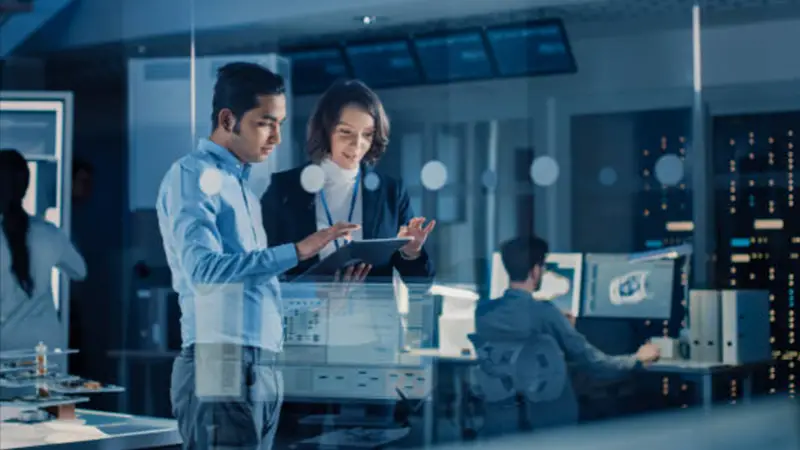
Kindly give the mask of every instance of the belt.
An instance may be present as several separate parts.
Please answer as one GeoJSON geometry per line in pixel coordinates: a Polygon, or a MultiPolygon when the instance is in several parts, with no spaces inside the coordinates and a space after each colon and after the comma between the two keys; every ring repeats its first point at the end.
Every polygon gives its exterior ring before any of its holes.
{"type": "Polygon", "coordinates": [[[207,357],[223,359],[239,359],[245,363],[260,364],[274,364],[278,359],[278,353],[263,348],[233,344],[204,344],[192,344],[186,347],[182,348],[180,356],[187,358],[194,358],[199,354],[207,357]]]}

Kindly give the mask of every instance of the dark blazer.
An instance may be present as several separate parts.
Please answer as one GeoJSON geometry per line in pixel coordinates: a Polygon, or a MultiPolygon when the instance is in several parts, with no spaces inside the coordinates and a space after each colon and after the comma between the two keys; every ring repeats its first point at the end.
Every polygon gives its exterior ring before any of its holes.
{"type": "MultiPolygon", "coordinates": [[[[316,195],[308,192],[301,186],[300,177],[304,166],[287,171],[273,174],[270,185],[262,200],[262,212],[269,245],[273,246],[298,242],[317,231],[316,204],[316,195]]],[[[379,177],[379,184],[376,190],[369,190],[362,185],[363,222],[362,227],[363,239],[390,238],[396,237],[401,226],[407,224],[414,215],[411,208],[409,197],[401,182],[390,177],[376,173],[379,177]]],[[[413,261],[405,260],[398,252],[392,257],[390,265],[372,268],[367,281],[390,281],[395,267],[406,282],[427,283],[435,276],[433,264],[424,247],[421,256],[413,261]]],[[[319,261],[319,256],[302,262],[285,274],[284,279],[289,280],[301,274],[319,261]]]]}

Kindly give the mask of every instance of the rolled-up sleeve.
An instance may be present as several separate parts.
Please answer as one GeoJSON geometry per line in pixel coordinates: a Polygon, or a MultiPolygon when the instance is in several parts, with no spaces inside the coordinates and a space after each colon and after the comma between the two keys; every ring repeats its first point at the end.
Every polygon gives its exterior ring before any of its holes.
{"type": "Polygon", "coordinates": [[[228,283],[239,283],[256,278],[268,278],[277,276],[297,265],[298,260],[295,245],[289,244],[273,248],[239,253],[225,253],[222,243],[222,237],[216,223],[216,218],[219,212],[219,200],[212,195],[206,194],[200,187],[200,169],[177,164],[169,175],[168,183],[165,187],[162,206],[169,221],[169,231],[186,277],[195,285],[206,285],[228,283]]]}

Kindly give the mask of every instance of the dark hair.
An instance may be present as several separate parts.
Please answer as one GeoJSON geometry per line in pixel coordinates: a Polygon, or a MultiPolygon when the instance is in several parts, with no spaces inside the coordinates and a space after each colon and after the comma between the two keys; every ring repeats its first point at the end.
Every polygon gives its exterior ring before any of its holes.
{"type": "Polygon", "coordinates": [[[364,157],[365,162],[371,165],[377,163],[385,152],[389,142],[390,126],[388,117],[377,94],[359,80],[346,80],[336,82],[324,92],[317,103],[308,123],[307,130],[307,152],[312,162],[318,163],[331,153],[331,135],[339,121],[342,110],[348,106],[355,106],[363,109],[372,116],[375,122],[375,131],[372,146],[364,157]]]}
{"type": "Polygon", "coordinates": [[[531,270],[536,266],[540,266],[544,265],[548,249],[548,245],[543,239],[533,236],[514,238],[502,244],[501,249],[501,255],[503,263],[511,281],[514,282],[522,282],[526,280],[531,270]]]}
{"type": "MultiPolygon", "coordinates": [[[[212,105],[212,132],[219,126],[219,114],[224,109],[229,109],[237,119],[241,119],[246,112],[258,106],[258,96],[269,95],[285,95],[285,84],[283,78],[264,67],[258,64],[246,62],[234,62],[222,66],[217,73],[217,80],[215,84],[212,105]]],[[[238,133],[239,125],[239,120],[234,130],[238,133]]]]}
{"type": "Polygon", "coordinates": [[[0,214],[2,214],[2,229],[7,239],[12,261],[11,268],[23,290],[31,297],[33,289],[33,282],[30,272],[30,256],[27,244],[27,234],[29,227],[29,215],[24,211],[22,202],[28,188],[30,175],[26,160],[17,150],[0,150],[0,214]]]}

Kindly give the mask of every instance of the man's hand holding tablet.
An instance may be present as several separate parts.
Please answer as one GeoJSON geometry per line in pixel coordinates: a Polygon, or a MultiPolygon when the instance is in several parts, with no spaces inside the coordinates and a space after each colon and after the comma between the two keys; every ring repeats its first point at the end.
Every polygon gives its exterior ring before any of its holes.
{"type": "Polygon", "coordinates": [[[297,254],[299,261],[304,261],[314,257],[327,245],[334,240],[344,238],[349,240],[351,232],[360,229],[361,225],[340,222],[328,228],[319,231],[309,236],[296,244],[297,254]]]}

